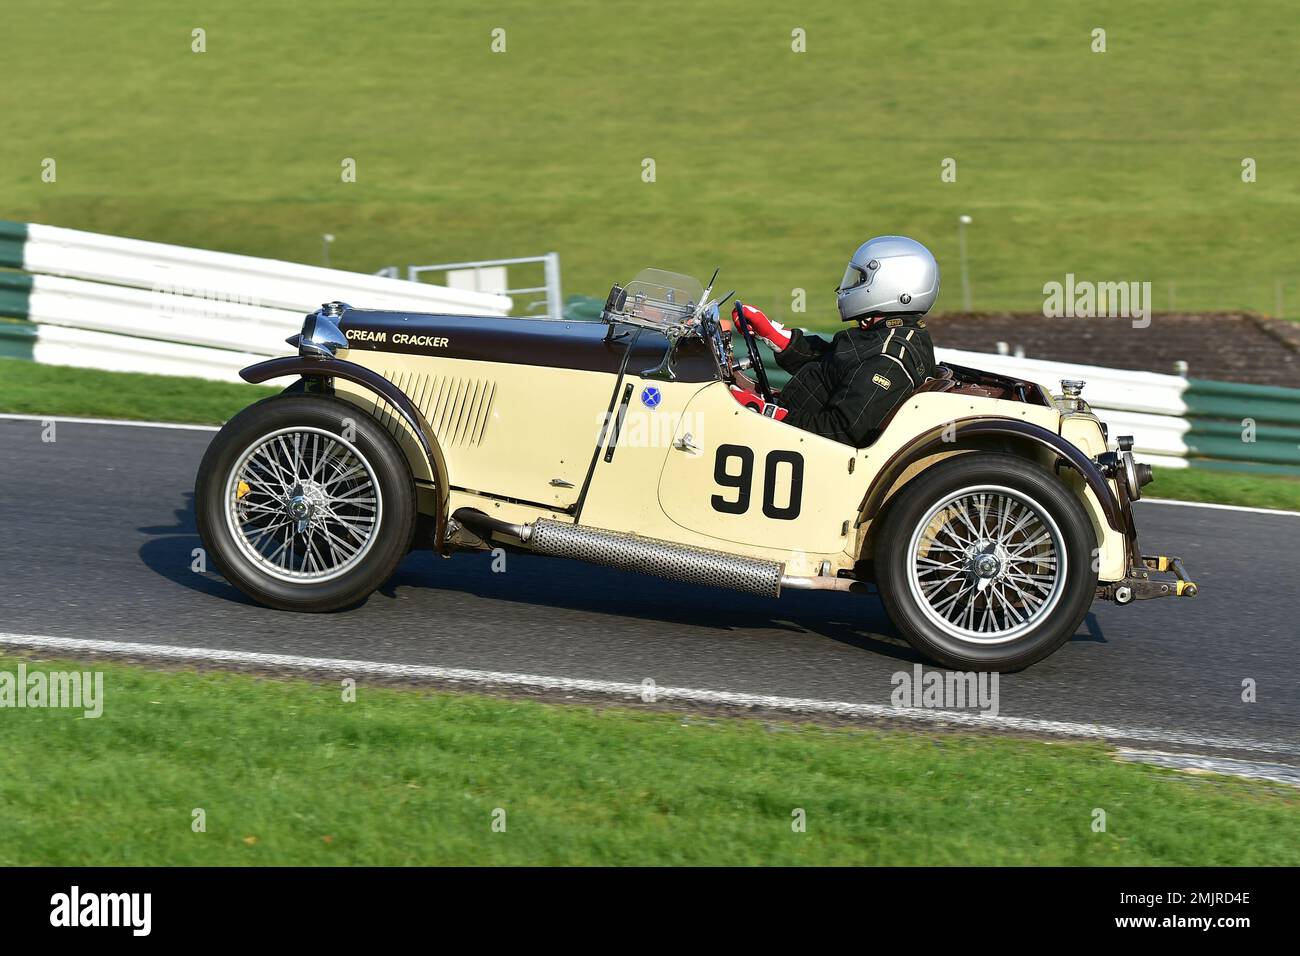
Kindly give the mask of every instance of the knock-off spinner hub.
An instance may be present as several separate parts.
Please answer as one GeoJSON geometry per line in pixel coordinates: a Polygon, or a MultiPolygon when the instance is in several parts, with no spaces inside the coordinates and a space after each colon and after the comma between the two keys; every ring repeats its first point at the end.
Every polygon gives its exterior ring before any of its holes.
{"type": "Polygon", "coordinates": [[[992,579],[1002,576],[1007,557],[1005,551],[995,542],[984,541],[966,548],[967,557],[966,570],[978,579],[992,579]]]}
{"type": "Polygon", "coordinates": [[[323,487],[315,481],[309,480],[301,483],[294,494],[285,503],[286,513],[297,522],[297,531],[301,533],[308,530],[316,516],[326,510],[326,497],[323,487]]]}

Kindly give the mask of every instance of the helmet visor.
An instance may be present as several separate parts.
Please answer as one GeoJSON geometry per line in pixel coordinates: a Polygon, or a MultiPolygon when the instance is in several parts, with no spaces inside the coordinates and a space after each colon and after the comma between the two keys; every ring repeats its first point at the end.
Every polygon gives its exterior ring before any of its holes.
{"type": "Polygon", "coordinates": [[[867,271],[851,261],[847,267],[840,284],[835,290],[837,293],[847,291],[865,283],[867,280],[867,271]]]}

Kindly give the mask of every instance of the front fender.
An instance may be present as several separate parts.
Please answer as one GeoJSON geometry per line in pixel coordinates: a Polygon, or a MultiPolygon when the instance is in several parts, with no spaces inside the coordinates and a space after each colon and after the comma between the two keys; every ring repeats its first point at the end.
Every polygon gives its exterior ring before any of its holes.
{"type": "MultiPolygon", "coordinates": [[[[1099,466],[1082,451],[1058,434],[1036,424],[1016,419],[981,417],[962,419],[952,423],[956,440],[968,437],[1005,436],[1032,441],[1053,451],[1078,471],[1099,502],[1108,525],[1121,535],[1131,530],[1099,466]]],[[[943,432],[950,426],[946,423],[919,436],[910,443],[900,448],[881,470],[863,504],[863,519],[873,519],[883,503],[884,496],[897,479],[912,462],[936,451],[952,446],[954,439],[943,440],[943,432]]]]}
{"type": "Polygon", "coordinates": [[[419,444],[428,464],[431,476],[442,478],[435,449],[436,441],[413,401],[390,381],[371,369],[338,358],[306,358],[299,356],[289,356],[264,361],[242,369],[239,374],[246,381],[256,384],[291,375],[324,379],[340,378],[368,389],[388,404],[409,427],[419,444]]]}

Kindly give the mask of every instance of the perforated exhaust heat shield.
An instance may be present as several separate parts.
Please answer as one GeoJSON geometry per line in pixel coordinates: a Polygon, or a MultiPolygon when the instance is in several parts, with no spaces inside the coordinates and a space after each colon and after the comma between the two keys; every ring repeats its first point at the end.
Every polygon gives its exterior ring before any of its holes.
{"type": "Polygon", "coordinates": [[[747,593],[771,597],[779,596],[783,564],[691,547],[641,536],[589,528],[539,518],[532,525],[528,544],[536,552],[552,556],[572,558],[592,563],[698,585],[733,589],[747,593]]]}

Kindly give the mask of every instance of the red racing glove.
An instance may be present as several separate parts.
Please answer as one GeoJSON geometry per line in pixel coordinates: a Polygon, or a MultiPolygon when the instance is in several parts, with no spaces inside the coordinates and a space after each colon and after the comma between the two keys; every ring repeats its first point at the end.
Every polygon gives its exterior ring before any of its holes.
{"type": "Polygon", "coordinates": [[[732,385],[730,389],[733,396],[740,404],[758,413],[779,421],[784,420],[789,410],[773,403],[765,402],[759,395],[736,386],[732,385]]]}
{"type": "Polygon", "coordinates": [[[783,325],[770,319],[760,310],[748,305],[742,305],[743,316],[749,323],[755,334],[769,342],[778,351],[784,350],[789,344],[791,337],[783,325]]]}

